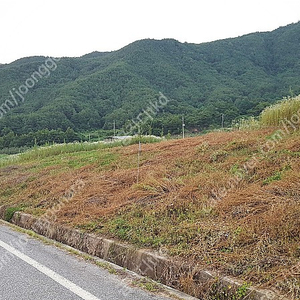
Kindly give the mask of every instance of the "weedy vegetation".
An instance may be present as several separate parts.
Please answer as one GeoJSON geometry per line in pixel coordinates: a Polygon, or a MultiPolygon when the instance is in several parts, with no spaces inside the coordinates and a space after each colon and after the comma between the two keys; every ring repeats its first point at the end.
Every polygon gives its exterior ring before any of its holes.
{"type": "Polygon", "coordinates": [[[281,121],[286,120],[292,120],[293,116],[297,116],[298,114],[298,124],[300,120],[300,95],[297,95],[299,96],[285,98],[276,104],[269,106],[263,110],[263,111],[260,116],[260,121],[261,125],[268,126],[276,126],[281,125],[281,121]]]}
{"type": "MultiPolygon", "coordinates": [[[[300,146],[300,134],[299,130],[284,136],[263,154],[260,150],[274,132],[273,123],[271,128],[264,126],[256,130],[250,129],[227,132],[213,132],[201,136],[179,140],[164,140],[159,143],[142,143],[140,157],[139,180],[137,181],[137,165],[138,145],[63,145],[51,148],[40,148],[20,155],[13,159],[1,158],[0,179],[1,183],[0,204],[23,208],[25,212],[41,215],[59,204],[78,179],[85,184],[73,193],[71,198],[62,205],[55,215],[57,222],[83,230],[128,242],[139,246],[155,249],[181,260],[237,278],[248,284],[236,290],[222,290],[218,283],[209,287],[213,293],[192,287],[193,278],[181,282],[179,288],[204,299],[243,299],[246,295],[248,285],[268,288],[273,287],[289,297],[300,299],[299,287],[300,239],[300,164],[299,160],[300,146]],[[244,165],[256,157],[256,163],[246,171],[244,165]],[[241,180],[232,184],[232,177],[243,173],[241,180]],[[221,197],[216,197],[216,193],[225,189],[221,197]]],[[[7,214],[8,219],[14,210],[7,214]]]]}

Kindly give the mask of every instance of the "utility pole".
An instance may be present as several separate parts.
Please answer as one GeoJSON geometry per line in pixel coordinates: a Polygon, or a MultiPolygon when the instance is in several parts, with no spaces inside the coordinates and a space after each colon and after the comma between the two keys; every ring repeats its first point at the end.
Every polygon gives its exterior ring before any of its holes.
{"type": "Polygon", "coordinates": [[[184,140],[185,136],[185,129],[184,116],[182,116],[182,137],[184,140]]]}
{"type": "Polygon", "coordinates": [[[224,127],[224,115],[222,112],[221,117],[221,124],[223,130],[224,127]]]}
{"type": "Polygon", "coordinates": [[[141,141],[139,141],[138,148],[138,155],[137,170],[137,184],[139,183],[140,171],[140,163],[141,147],[141,141]]]}
{"type": "Polygon", "coordinates": [[[116,135],[116,123],[114,119],[113,124],[114,138],[116,135]]]}

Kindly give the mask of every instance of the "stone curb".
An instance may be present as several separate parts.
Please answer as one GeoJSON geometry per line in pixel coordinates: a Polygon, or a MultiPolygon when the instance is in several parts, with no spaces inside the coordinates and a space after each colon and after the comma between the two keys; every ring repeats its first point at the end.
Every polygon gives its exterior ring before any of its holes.
{"type": "MultiPolygon", "coordinates": [[[[42,218],[37,218],[31,215],[20,212],[15,212],[10,222],[22,228],[31,230],[41,235],[72,247],[88,254],[95,256],[139,274],[150,278],[161,283],[176,289],[180,289],[180,281],[184,278],[191,278],[196,279],[198,283],[204,285],[218,277],[224,286],[240,287],[242,283],[227,277],[223,277],[214,272],[202,270],[196,267],[178,263],[171,259],[154,252],[148,250],[138,249],[130,245],[125,244],[89,233],[84,233],[78,230],[59,225],[42,218]]],[[[279,296],[272,291],[253,288],[252,287],[248,289],[252,299],[259,300],[274,300],[276,299],[287,300],[287,298],[279,296]]],[[[2,206],[0,209],[0,218],[4,218],[6,207],[2,206]]]]}

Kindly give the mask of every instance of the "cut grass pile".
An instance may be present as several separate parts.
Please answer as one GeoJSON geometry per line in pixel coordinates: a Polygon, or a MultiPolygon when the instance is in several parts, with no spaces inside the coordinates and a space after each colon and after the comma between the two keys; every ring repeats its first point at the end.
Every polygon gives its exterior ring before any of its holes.
{"type": "MultiPolygon", "coordinates": [[[[236,277],[250,284],[260,285],[264,287],[275,287],[297,300],[300,296],[299,270],[295,266],[300,263],[300,162],[300,135],[297,131],[278,140],[274,147],[267,152],[261,153],[262,147],[273,133],[269,128],[255,131],[217,132],[194,138],[143,145],[140,160],[139,182],[137,184],[137,145],[122,147],[89,149],[85,151],[65,152],[40,156],[33,155],[26,158],[8,162],[0,170],[0,204],[22,207],[24,211],[37,215],[50,212],[49,216],[56,222],[126,241],[142,247],[155,248],[180,260],[187,261],[204,268],[218,270],[225,274],[236,277]],[[242,180],[232,181],[253,158],[257,163],[242,176],[242,180]],[[222,197],[216,197],[216,191],[224,191],[224,186],[226,190],[222,197]]],[[[189,283],[181,283],[188,291],[191,287],[189,283]]],[[[202,292],[194,289],[197,297],[202,292]]]]}

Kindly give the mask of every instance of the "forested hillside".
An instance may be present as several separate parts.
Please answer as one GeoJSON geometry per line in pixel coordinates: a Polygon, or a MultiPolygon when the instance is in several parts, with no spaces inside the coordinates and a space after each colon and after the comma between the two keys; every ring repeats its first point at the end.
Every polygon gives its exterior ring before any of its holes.
{"type": "Polygon", "coordinates": [[[8,109],[5,103],[9,106],[8,99],[12,101],[10,92],[17,89],[45,63],[46,57],[23,58],[10,64],[0,65],[0,130],[3,148],[3,138],[9,134],[13,136],[28,135],[41,130],[56,130],[61,129],[64,133],[69,128],[77,132],[89,131],[97,129],[111,129],[115,119],[117,128],[122,128],[127,121],[135,117],[152,102],[157,100],[160,92],[171,100],[145,128],[150,128],[153,134],[178,133],[181,127],[181,116],[184,114],[187,128],[201,130],[221,125],[221,117],[223,113],[226,126],[230,125],[233,120],[241,116],[258,115],[264,107],[287,95],[300,93],[300,23],[282,27],[272,32],[250,34],[242,37],[201,44],[182,43],[171,39],[160,40],[143,40],[135,42],[117,51],[103,53],[95,52],[79,58],[63,58],[56,62],[57,68],[49,68],[49,73],[42,77],[27,92],[22,103],[8,109]]]}

